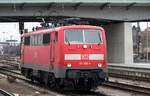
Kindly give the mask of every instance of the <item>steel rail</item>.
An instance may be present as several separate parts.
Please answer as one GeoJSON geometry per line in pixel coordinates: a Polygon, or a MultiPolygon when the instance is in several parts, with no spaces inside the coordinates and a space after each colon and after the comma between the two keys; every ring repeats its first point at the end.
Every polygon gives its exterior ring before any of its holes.
{"type": "Polygon", "coordinates": [[[145,94],[149,96],[150,96],[150,88],[138,86],[127,84],[116,82],[110,81],[106,83],[105,82],[104,86],[109,87],[111,87],[119,89],[128,91],[133,92],[144,94],[145,94]]]}
{"type": "Polygon", "coordinates": [[[0,70],[0,73],[4,75],[12,77],[26,82],[30,82],[30,80],[22,78],[21,77],[10,74],[10,72],[7,73],[5,70],[5,72],[2,70],[0,70]]]}
{"type": "Polygon", "coordinates": [[[0,89],[0,94],[4,96],[14,96],[14,95],[2,89],[0,89]]]}
{"type": "Polygon", "coordinates": [[[148,68],[136,68],[126,67],[122,66],[124,67],[120,66],[115,66],[111,67],[108,67],[108,72],[109,76],[114,77],[122,78],[134,80],[144,81],[148,81],[149,83],[150,79],[150,72],[148,68]]]}
{"type": "Polygon", "coordinates": [[[135,80],[147,82],[150,82],[150,78],[142,77],[135,76],[131,75],[131,76],[123,74],[113,73],[109,73],[109,77],[121,78],[124,79],[135,80]]]}
{"type": "Polygon", "coordinates": [[[0,61],[1,64],[4,64],[9,65],[14,67],[18,67],[19,63],[18,62],[14,62],[5,60],[1,60],[3,61],[0,61]]]}
{"type": "Polygon", "coordinates": [[[0,70],[6,71],[12,73],[19,75],[23,76],[22,75],[22,74],[8,69],[6,68],[0,67],[0,70]]]}

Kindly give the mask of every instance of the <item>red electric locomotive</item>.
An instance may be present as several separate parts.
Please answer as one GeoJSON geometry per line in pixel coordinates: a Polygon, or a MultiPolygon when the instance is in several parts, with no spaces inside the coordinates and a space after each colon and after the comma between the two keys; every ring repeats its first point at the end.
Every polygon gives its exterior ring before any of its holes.
{"type": "Polygon", "coordinates": [[[48,86],[53,87],[59,86],[60,87],[70,87],[70,86],[77,89],[84,89],[88,90],[96,87],[108,79],[107,72],[106,51],[106,46],[105,33],[103,28],[95,26],[85,25],[71,25],[69,26],[65,26],[53,28],[36,30],[36,31],[25,33],[21,36],[22,40],[21,51],[21,71],[23,75],[32,80],[36,80],[42,83],[48,84],[48,86]]]}

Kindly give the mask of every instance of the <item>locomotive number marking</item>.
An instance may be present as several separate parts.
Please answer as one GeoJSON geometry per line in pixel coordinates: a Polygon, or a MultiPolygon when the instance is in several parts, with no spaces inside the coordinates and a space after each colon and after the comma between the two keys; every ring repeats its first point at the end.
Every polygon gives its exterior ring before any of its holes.
{"type": "Polygon", "coordinates": [[[81,54],[81,60],[89,60],[89,55],[87,54],[81,54]]]}
{"type": "Polygon", "coordinates": [[[89,62],[80,62],[79,65],[91,65],[91,63],[89,62]]]}

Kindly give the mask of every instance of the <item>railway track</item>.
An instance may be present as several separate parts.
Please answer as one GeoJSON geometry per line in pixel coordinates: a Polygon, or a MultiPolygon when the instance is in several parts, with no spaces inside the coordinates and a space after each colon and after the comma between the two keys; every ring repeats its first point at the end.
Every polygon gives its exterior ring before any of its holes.
{"type": "MultiPolygon", "coordinates": [[[[13,62],[15,61],[11,58],[7,57],[8,58],[4,57],[2,58],[0,58],[1,59],[0,62],[1,63],[4,65],[9,65],[6,67],[2,67],[4,66],[0,67],[0,73],[5,75],[11,77],[24,81],[32,85],[33,84],[34,85],[32,81],[31,83],[31,81],[27,79],[23,76],[22,75],[20,72],[12,71],[14,70],[9,70],[9,68],[6,68],[10,66],[10,68],[13,67],[14,69],[14,65],[16,67],[16,64],[17,66],[20,65],[15,63],[19,63],[17,62],[13,62]]],[[[66,91],[62,90],[59,90],[59,93],[58,90],[51,90],[53,91],[61,94],[66,94],[64,96],[92,96],[90,95],[95,96],[106,96],[106,95],[99,92],[89,91],[90,92],[85,91],[73,90],[64,90],[66,91]]],[[[46,89],[50,90],[47,88],[46,88],[46,89]]],[[[40,87],[39,84],[38,86],[40,87]]],[[[56,95],[58,96],[58,94],[56,95]]],[[[64,95],[60,95],[62,96],[64,95]]]]}
{"type": "Polygon", "coordinates": [[[4,64],[4,62],[7,66],[8,65],[18,68],[19,64],[18,62],[13,61],[1,60],[0,59],[0,63],[4,64]]]}
{"type": "Polygon", "coordinates": [[[139,68],[134,67],[122,66],[117,66],[109,65],[108,70],[108,72],[109,76],[114,77],[127,79],[134,80],[143,81],[150,82],[150,70],[149,72],[150,68],[143,68],[137,67],[139,68]]]}
{"type": "Polygon", "coordinates": [[[19,68],[18,67],[20,63],[20,61],[17,57],[11,58],[2,58],[1,56],[0,61],[0,63],[12,66],[13,67],[19,68]],[[16,60],[16,58],[17,58],[17,59],[16,60]]]}
{"type": "MultiPolygon", "coordinates": [[[[124,90],[126,91],[139,93],[148,95],[149,96],[150,96],[150,88],[138,86],[126,84],[112,81],[110,81],[106,83],[105,82],[104,86],[117,89],[124,90]]],[[[34,86],[35,86],[35,84],[34,84],[29,80],[22,76],[21,73],[13,71],[14,70],[10,70],[4,67],[5,68],[1,67],[0,68],[0,73],[5,75],[10,76],[17,79],[24,81],[34,86]]],[[[70,96],[71,94],[71,96],[75,96],[79,95],[77,96],[83,96],[79,94],[83,94],[87,96],[92,96],[90,95],[94,96],[92,95],[99,96],[106,96],[105,94],[97,93],[93,91],[94,92],[90,92],[87,94],[84,93],[88,93],[87,92],[71,91],[61,91],[58,93],[63,94],[70,96]]],[[[124,76],[127,77],[131,79],[134,78],[135,80],[134,76],[131,76],[131,77],[127,75],[124,76]]],[[[39,90],[41,90],[41,86],[37,85],[36,83],[36,86],[40,87],[39,88],[39,90]]],[[[55,93],[57,94],[52,96],[56,96],[59,94],[55,93]]],[[[49,91],[49,89],[45,89],[48,91],[49,91]]],[[[123,75],[121,75],[122,77],[123,79],[123,75]]],[[[51,95],[51,90],[50,93],[51,95]]],[[[63,96],[62,94],[61,96],[63,96]]],[[[42,87],[43,89],[43,86],[42,87]]]]}
{"type": "Polygon", "coordinates": [[[0,96],[14,96],[14,95],[2,89],[0,89],[0,96]]]}
{"type": "Polygon", "coordinates": [[[20,62],[20,57],[16,57],[4,56],[0,55],[0,60],[4,60],[16,62],[20,62]]]}
{"type": "Polygon", "coordinates": [[[112,77],[125,79],[134,80],[148,82],[150,82],[150,78],[143,77],[139,77],[132,75],[131,76],[123,74],[113,73],[109,73],[109,76],[112,77]]]}
{"type": "MultiPolygon", "coordinates": [[[[128,67],[124,66],[115,66],[111,65],[108,67],[109,77],[111,77],[120,78],[130,80],[142,81],[146,82],[150,82],[150,73],[148,68],[144,69],[145,68],[128,67]]],[[[115,82],[110,81],[106,83],[105,86],[117,88],[123,90],[134,92],[148,95],[149,96],[150,96],[150,88],[139,86],[138,86],[131,84],[127,84],[116,82],[115,82]]]]}
{"type": "MultiPolygon", "coordinates": [[[[135,92],[143,94],[150,95],[150,88],[142,87],[133,85],[125,84],[116,82],[112,82],[110,81],[106,83],[105,82],[104,86],[113,88],[118,89],[124,90],[126,91],[135,92]]],[[[29,80],[25,78],[16,72],[11,71],[4,68],[3,67],[0,71],[0,73],[5,75],[10,76],[17,79],[22,80],[34,86],[36,85],[34,84],[29,80]]],[[[70,96],[68,95],[75,96],[76,96],[80,94],[80,96],[82,96],[83,93],[84,95],[85,96],[85,95],[88,96],[92,95],[99,96],[106,96],[106,95],[96,92],[92,91],[94,92],[89,92],[85,94],[85,92],[78,91],[74,91],[73,90],[69,91],[59,91],[60,94],[64,94],[70,96]]],[[[40,87],[41,90],[41,87],[44,87],[42,86],[37,85],[40,87]]],[[[50,90],[48,89],[47,89],[48,91],[50,90]]],[[[52,95],[55,96],[57,95],[52,95]]]]}
{"type": "Polygon", "coordinates": [[[10,72],[11,74],[14,73],[14,74],[22,76],[22,75],[18,70],[17,72],[9,69],[8,67],[8,69],[5,67],[0,67],[0,70],[7,71],[5,72],[10,72]]]}
{"type": "Polygon", "coordinates": [[[105,82],[104,86],[113,88],[123,90],[130,92],[134,92],[146,95],[150,96],[150,88],[144,87],[133,85],[121,83],[112,81],[110,81],[106,83],[105,82]]]}

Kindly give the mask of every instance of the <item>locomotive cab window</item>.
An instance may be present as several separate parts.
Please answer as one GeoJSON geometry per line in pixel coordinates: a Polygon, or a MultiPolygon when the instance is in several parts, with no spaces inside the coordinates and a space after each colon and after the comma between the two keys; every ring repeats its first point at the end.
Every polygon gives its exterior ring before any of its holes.
{"type": "Polygon", "coordinates": [[[45,33],[47,34],[43,34],[43,44],[49,44],[50,42],[50,33],[45,33]]]}
{"type": "Polygon", "coordinates": [[[85,39],[85,43],[101,43],[102,42],[101,37],[100,31],[99,33],[97,30],[85,30],[84,33],[85,39]]]}
{"type": "Polygon", "coordinates": [[[24,45],[30,45],[30,37],[28,36],[29,37],[24,37],[24,45]]]}
{"type": "Polygon", "coordinates": [[[83,34],[82,30],[65,30],[65,43],[72,43],[76,44],[76,43],[80,44],[81,43],[82,45],[83,41],[83,34]]]}
{"type": "Polygon", "coordinates": [[[69,30],[65,30],[65,43],[68,43],[71,44],[69,43],[74,44],[98,44],[102,43],[101,32],[99,30],[85,29],[73,29],[69,30]]]}

